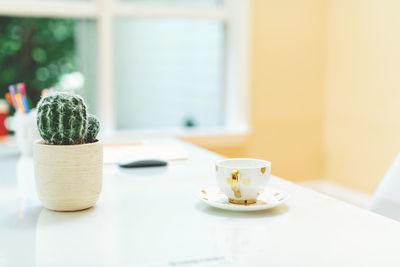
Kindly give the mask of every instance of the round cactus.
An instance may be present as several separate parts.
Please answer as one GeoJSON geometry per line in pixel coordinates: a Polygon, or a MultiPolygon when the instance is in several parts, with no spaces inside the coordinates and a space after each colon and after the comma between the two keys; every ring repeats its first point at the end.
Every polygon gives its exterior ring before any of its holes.
{"type": "Polygon", "coordinates": [[[64,92],[58,92],[60,93],[55,93],[42,98],[38,104],[37,113],[37,123],[40,135],[48,144],[65,145],[79,144],[84,142],[88,125],[88,116],[86,104],[80,96],[64,92]]]}
{"type": "Polygon", "coordinates": [[[99,131],[100,125],[99,121],[94,115],[90,114],[88,116],[88,126],[86,135],[85,140],[86,143],[91,143],[96,141],[96,138],[99,131]]]}

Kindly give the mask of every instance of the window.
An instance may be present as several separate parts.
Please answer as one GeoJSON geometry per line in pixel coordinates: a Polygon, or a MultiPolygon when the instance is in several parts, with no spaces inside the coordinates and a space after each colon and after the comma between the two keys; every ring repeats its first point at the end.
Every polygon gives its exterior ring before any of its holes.
{"type": "Polygon", "coordinates": [[[32,103],[36,103],[39,99],[41,90],[56,85],[69,88],[79,89],[80,93],[86,93],[81,90],[83,86],[84,78],[82,72],[83,62],[87,61],[82,58],[82,48],[79,44],[76,34],[80,27],[89,23],[89,21],[64,18],[22,18],[18,17],[0,16],[0,86],[1,94],[4,95],[7,90],[9,84],[14,84],[21,81],[25,82],[29,89],[29,96],[32,103]],[[71,84],[71,80],[76,82],[71,84]]]}
{"type": "Polygon", "coordinates": [[[178,127],[198,127],[221,126],[223,122],[223,101],[222,97],[223,79],[223,73],[224,25],[218,21],[208,20],[169,18],[165,19],[151,18],[128,19],[124,18],[114,21],[114,68],[115,100],[117,124],[117,129],[165,128],[178,127]]]}
{"type": "Polygon", "coordinates": [[[25,20],[36,23],[43,21],[68,25],[70,47],[66,50],[51,40],[47,48],[41,47],[30,54],[37,59],[44,55],[40,51],[52,48],[65,54],[64,58],[49,62],[31,71],[48,83],[39,83],[36,87],[46,86],[53,81],[60,85],[74,88],[86,98],[91,110],[99,116],[106,131],[123,130],[163,130],[192,128],[192,132],[208,130],[239,132],[247,129],[248,45],[248,24],[249,2],[245,0],[59,0],[55,1],[43,0],[22,0],[12,1],[0,0],[0,15],[4,19],[14,19],[15,23],[20,24],[25,20]],[[68,68],[62,64],[62,60],[69,62],[68,68]],[[16,16],[24,18],[16,20],[16,16]]]}

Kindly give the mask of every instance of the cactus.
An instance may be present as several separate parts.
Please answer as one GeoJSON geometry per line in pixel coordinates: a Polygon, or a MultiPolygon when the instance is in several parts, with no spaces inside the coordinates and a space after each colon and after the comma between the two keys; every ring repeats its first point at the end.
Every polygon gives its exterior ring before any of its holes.
{"type": "Polygon", "coordinates": [[[79,144],[84,142],[88,126],[88,116],[86,104],[80,96],[64,92],[58,92],[60,93],[55,93],[42,98],[38,104],[37,123],[40,135],[48,144],[65,145],[79,144]]]}
{"type": "Polygon", "coordinates": [[[91,143],[96,141],[96,137],[99,131],[100,125],[99,121],[94,115],[90,114],[88,116],[88,126],[86,135],[85,140],[86,143],[91,143]]]}

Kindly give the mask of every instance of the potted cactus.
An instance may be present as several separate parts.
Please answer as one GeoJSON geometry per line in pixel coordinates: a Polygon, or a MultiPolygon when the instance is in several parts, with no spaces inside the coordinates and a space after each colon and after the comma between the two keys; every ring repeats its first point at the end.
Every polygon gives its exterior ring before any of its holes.
{"type": "Polygon", "coordinates": [[[36,185],[39,198],[43,205],[50,210],[63,211],[73,211],[85,209],[94,206],[100,194],[102,185],[103,145],[96,137],[99,131],[99,121],[92,115],[88,114],[86,104],[80,96],[69,93],[59,92],[47,96],[41,99],[37,108],[37,123],[39,132],[43,140],[37,140],[34,144],[34,161],[36,185]]]}

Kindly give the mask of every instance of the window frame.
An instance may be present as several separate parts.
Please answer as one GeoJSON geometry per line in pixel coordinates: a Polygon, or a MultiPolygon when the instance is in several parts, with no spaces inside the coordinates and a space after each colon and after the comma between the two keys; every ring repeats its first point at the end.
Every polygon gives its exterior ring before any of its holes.
{"type": "MultiPolygon", "coordinates": [[[[63,18],[92,19],[97,22],[98,40],[97,38],[98,48],[97,54],[99,63],[97,81],[99,91],[96,101],[96,109],[102,122],[104,134],[116,134],[116,116],[114,108],[113,87],[113,46],[112,42],[113,28],[113,18],[120,17],[162,17],[215,19],[224,23],[226,27],[224,83],[224,126],[211,129],[204,128],[184,129],[174,129],[158,130],[160,134],[192,136],[213,135],[246,135],[250,132],[249,119],[249,91],[250,83],[249,79],[250,69],[250,19],[251,5],[250,0],[222,0],[222,6],[213,8],[201,8],[173,7],[137,4],[115,0],[67,1],[59,1],[43,0],[33,1],[24,0],[20,1],[8,1],[0,4],[0,15],[11,16],[63,18]]],[[[146,133],[146,130],[132,130],[131,133],[146,133]]]]}

